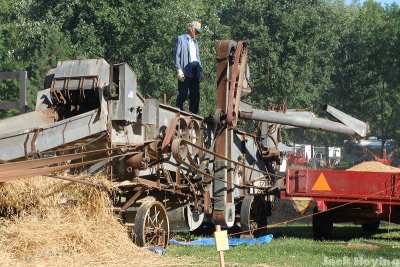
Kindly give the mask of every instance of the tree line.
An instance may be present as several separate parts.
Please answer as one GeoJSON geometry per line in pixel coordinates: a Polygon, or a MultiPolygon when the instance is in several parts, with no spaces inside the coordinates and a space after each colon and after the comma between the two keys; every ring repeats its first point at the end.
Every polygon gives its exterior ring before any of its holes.
{"type": "MultiPolygon", "coordinates": [[[[201,21],[206,31],[199,37],[204,76],[201,86],[200,114],[206,116],[214,113],[216,84],[215,69],[215,44],[217,40],[230,39],[247,41],[250,49],[249,62],[251,77],[252,93],[244,100],[257,108],[265,109],[273,103],[281,104],[287,101],[289,108],[308,108],[319,114],[321,104],[327,103],[371,124],[372,134],[384,139],[391,138],[400,140],[399,104],[400,70],[400,10],[397,4],[383,6],[370,0],[361,5],[356,3],[347,6],[343,0],[212,0],[191,1],[187,0],[120,0],[110,1],[104,0],[90,1],[76,0],[66,1],[44,0],[0,0],[0,71],[28,70],[29,107],[33,108],[37,90],[42,89],[45,75],[49,69],[55,67],[58,60],[67,59],[102,57],[111,63],[126,62],[137,72],[139,92],[161,100],[165,93],[170,104],[174,104],[177,93],[177,84],[174,74],[173,59],[174,39],[186,31],[187,23],[193,20],[201,21]]],[[[17,96],[17,90],[10,90],[16,82],[8,81],[0,83],[0,101],[14,100],[17,96]]],[[[296,132],[287,136],[290,140],[314,138],[316,142],[324,143],[328,139],[323,133],[313,137],[296,132]]],[[[13,115],[17,111],[2,111],[1,117],[13,115]]]]}

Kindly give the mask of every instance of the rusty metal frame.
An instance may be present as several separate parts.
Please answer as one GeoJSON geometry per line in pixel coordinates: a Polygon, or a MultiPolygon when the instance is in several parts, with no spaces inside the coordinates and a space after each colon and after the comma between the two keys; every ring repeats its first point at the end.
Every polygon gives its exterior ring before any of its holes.
{"type": "Polygon", "coordinates": [[[128,208],[133,204],[134,204],[138,197],[144,192],[144,188],[142,187],[140,187],[138,191],[121,207],[120,211],[124,211],[128,208]]]}
{"type": "MultiPolygon", "coordinates": [[[[225,112],[226,118],[226,124],[231,127],[236,125],[238,117],[238,103],[240,102],[242,85],[238,83],[243,81],[244,70],[247,60],[247,46],[245,42],[234,42],[230,40],[218,41],[216,54],[217,64],[217,96],[216,110],[225,112]]],[[[234,204],[234,199],[233,194],[234,188],[232,182],[233,181],[234,169],[230,160],[225,160],[231,155],[232,147],[232,128],[224,127],[220,135],[217,136],[215,141],[214,152],[224,158],[223,160],[216,161],[216,167],[218,169],[215,175],[226,183],[224,188],[218,188],[222,185],[215,186],[214,197],[217,203],[223,203],[223,205],[218,204],[218,208],[214,209],[212,217],[215,224],[227,225],[226,218],[227,204],[234,204]]],[[[219,114],[215,113],[215,117],[218,118],[219,114]]]]}
{"type": "Polygon", "coordinates": [[[93,164],[106,159],[112,160],[111,159],[139,153],[135,151],[112,156],[109,156],[107,152],[113,149],[102,149],[102,150],[73,154],[49,158],[39,159],[35,160],[18,162],[6,163],[0,165],[0,181],[2,182],[16,179],[24,177],[47,174],[52,172],[65,170],[77,167],[93,164]],[[48,166],[54,164],[59,164],[67,162],[67,161],[86,157],[94,155],[98,155],[103,157],[93,160],[83,161],[79,163],[69,164],[54,166],[48,166]]]}
{"type": "Polygon", "coordinates": [[[227,122],[229,126],[236,126],[237,124],[239,109],[239,105],[241,98],[241,94],[246,65],[247,63],[247,55],[248,53],[247,44],[241,41],[237,44],[233,59],[233,63],[232,70],[229,74],[230,75],[229,80],[229,97],[227,105],[227,122]]]}

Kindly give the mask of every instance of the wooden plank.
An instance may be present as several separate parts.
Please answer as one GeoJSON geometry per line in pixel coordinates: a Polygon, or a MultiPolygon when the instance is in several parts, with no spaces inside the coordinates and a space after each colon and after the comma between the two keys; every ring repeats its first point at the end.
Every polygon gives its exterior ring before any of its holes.
{"type": "Polygon", "coordinates": [[[0,103],[0,109],[19,109],[20,107],[20,102],[16,101],[12,102],[4,102],[0,103]]]}

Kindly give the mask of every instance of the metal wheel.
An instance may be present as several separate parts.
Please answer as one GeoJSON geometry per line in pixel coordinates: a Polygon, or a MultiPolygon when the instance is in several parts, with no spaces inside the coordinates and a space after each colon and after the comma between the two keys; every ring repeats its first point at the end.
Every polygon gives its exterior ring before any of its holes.
{"type": "Polygon", "coordinates": [[[179,118],[177,121],[174,134],[174,139],[176,138],[180,138],[186,140],[188,140],[188,135],[189,137],[188,130],[188,126],[186,120],[183,118],[179,118]]]}
{"type": "Polygon", "coordinates": [[[180,139],[179,140],[178,138],[173,140],[171,148],[171,151],[174,157],[177,161],[181,160],[185,160],[187,156],[188,152],[188,148],[187,144],[180,139]]]}
{"type": "Polygon", "coordinates": [[[263,236],[266,232],[268,209],[267,204],[263,196],[259,195],[246,195],[241,205],[240,216],[240,221],[241,231],[250,231],[247,233],[256,236],[263,236]],[[261,227],[263,229],[256,230],[261,227]]]}
{"type": "Polygon", "coordinates": [[[163,204],[157,201],[145,201],[139,208],[135,218],[134,233],[135,244],[141,247],[146,246],[166,247],[168,245],[169,235],[169,223],[167,213],[163,204]]]}
{"type": "MultiPolygon", "coordinates": [[[[202,138],[200,126],[199,122],[193,119],[191,119],[187,121],[188,129],[188,141],[198,146],[201,146],[202,144],[202,138]]],[[[189,144],[189,151],[192,156],[193,157],[199,154],[199,149],[191,146],[189,144]]]]}

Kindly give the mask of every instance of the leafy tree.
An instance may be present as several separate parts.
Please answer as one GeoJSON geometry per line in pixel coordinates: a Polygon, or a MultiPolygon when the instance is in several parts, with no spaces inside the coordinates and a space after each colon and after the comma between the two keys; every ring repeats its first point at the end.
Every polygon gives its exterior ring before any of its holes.
{"type": "Polygon", "coordinates": [[[398,112],[397,106],[399,81],[397,77],[399,69],[397,52],[398,48],[398,7],[395,5],[390,8],[384,8],[380,5],[372,1],[367,1],[358,11],[355,18],[341,40],[341,48],[336,55],[336,69],[332,76],[335,84],[335,90],[331,95],[341,102],[344,109],[352,112],[360,118],[369,121],[372,127],[372,134],[380,137],[384,140],[390,137],[398,138],[397,130],[399,126],[396,119],[398,112]]]}
{"type": "MultiPolygon", "coordinates": [[[[363,120],[368,120],[372,126],[373,133],[383,138],[400,138],[400,129],[396,119],[400,112],[398,105],[399,95],[399,34],[400,24],[399,7],[395,4],[383,7],[371,0],[362,5],[355,3],[346,6],[343,0],[290,1],[254,0],[178,1],[142,0],[94,1],[0,0],[0,71],[28,70],[29,105],[33,107],[37,90],[41,89],[46,72],[56,65],[56,60],[65,59],[103,57],[111,63],[127,62],[138,75],[139,92],[162,100],[162,95],[166,94],[169,104],[174,105],[177,93],[177,86],[173,64],[173,51],[175,38],[186,31],[186,24],[193,20],[200,20],[207,31],[199,37],[204,76],[201,86],[200,113],[205,116],[214,112],[216,83],[215,70],[215,45],[217,40],[227,39],[246,40],[250,48],[251,80],[253,91],[245,100],[257,108],[266,109],[271,103],[282,104],[287,100],[290,108],[307,108],[319,113],[319,106],[323,103],[328,103],[363,120]]],[[[291,140],[319,143],[335,140],[331,135],[304,135],[301,130],[286,136],[291,140]]],[[[11,99],[16,96],[9,89],[11,85],[1,83],[0,88],[0,99],[11,99]]]]}

